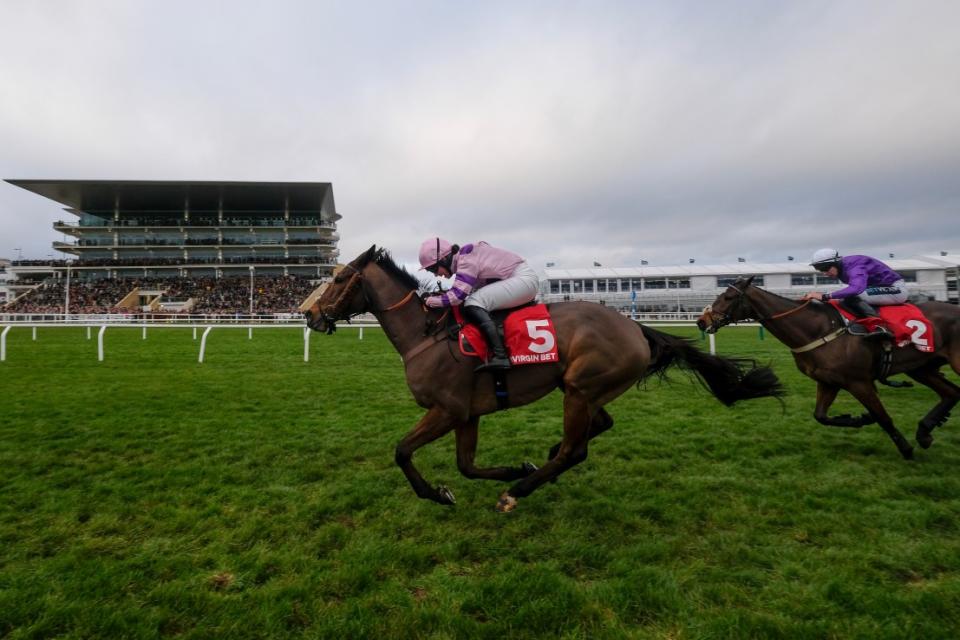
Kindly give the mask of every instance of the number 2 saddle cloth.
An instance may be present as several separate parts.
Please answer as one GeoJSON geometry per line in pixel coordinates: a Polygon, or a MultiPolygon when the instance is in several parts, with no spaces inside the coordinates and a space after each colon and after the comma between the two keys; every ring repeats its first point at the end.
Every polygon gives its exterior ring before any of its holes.
{"type": "MultiPolygon", "coordinates": [[[[504,343],[512,365],[555,363],[559,361],[555,328],[550,317],[549,310],[545,304],[535,304],[508,311],[508,315],[502,320],[504,343]]],[[[465,355],[487,360],[489,349],[481,332],[475,325],[465,323],[459,306],[452,307],[456,321],[461,325],[458,340],[461,352],[465,355]]],[[[494,320],[499,324],[499,312],[493,312],[494,320]]]]}
{"type": "Polygon", "coordinates": [[[895,342],[898,347],[903,347],[911,344],[921,352],[933,352],[935,347],[934,342],[934,326],[915,305],[908,303],[875,307],[881,317],[856,318],[840,306],[838,301],[830,300],[828,302],[834,306],[848,322],[856,322],[866,327],[869,331],[873,331],[877,326],[884,326],[893,333],[895,342]]]}

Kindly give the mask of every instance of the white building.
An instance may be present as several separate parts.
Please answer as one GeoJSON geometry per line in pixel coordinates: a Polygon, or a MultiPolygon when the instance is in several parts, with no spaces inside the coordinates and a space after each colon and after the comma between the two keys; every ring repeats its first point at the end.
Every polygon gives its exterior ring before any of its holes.
{"type": "MultiPolygon", "coordinates": [[[[665,266],[649,266],[614,268],[602,267],[567,269],[549,267],[545,269],[541,289],[542,298],[546,302],[565,300],[587,300],[615,306],[625,311],[689,311],[698,310],[710,303],[731,283],[740,277],[754,276],[755,284],[780,295],[797,298],[810,291],[832,291],[841,288],[843,284],[825,277],[803,262],[765,263],[738,262],[734,264],[665,266]]],[[[937,255],[923,255],[905,259],[889,259],[883,261],[903,276],[914,300],[933,299],[958,303],[958,272],[960,268],[960,253],[941,252],[937,255]]]]}

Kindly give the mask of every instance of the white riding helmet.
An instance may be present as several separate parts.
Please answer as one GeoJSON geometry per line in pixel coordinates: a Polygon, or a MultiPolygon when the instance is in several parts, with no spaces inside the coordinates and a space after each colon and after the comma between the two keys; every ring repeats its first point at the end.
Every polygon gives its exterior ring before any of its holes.
{"type": "Polygon", "coordinates": [[[825,266],[839,263],[841,259],[840,254],[835,249],[829,248],[824,248],[818,250],[814,253],[810,264],[816,268],[818,265],[825,266]]]}

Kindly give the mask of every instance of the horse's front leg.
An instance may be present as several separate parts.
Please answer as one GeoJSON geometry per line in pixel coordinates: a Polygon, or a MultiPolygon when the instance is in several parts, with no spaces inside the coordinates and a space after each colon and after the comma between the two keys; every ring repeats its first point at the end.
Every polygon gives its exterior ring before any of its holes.
{"type": "Polygon", "coordinates": [[[504,467],[478,468],[475,464],[475,460],[478,438],[478,431],[479,417],[474,417],[464,423],[457,425],[455,432],[457,449],[457,464],[460,471],[465,477],[472,479],[486,479],[506,481],[515,480],[526,477],[537,470],[536,466],[529,462],[524,462],[520,467],[504,467]]]}
{"type": "Polygon", "coordinates": [[[849,387],[849,392],[857,398],[876,420],[892,440],[904,459],[913,459],[913,448],[896,427],[881,402],[872,381],[852,383],[849,387]]]}
{"type": "Polygon", "coordinates": [[[835,427],[858,428],[876,422],[870,414],[864,414],[858,417],[854,417],[849,414],[845,414],[830,417],[827,412],[837,396],[840,389],[839,387],[818,381],[816,404],[814,414],[815,419],[822,424],[835,427]]]}
{"type": "Polygon", "coordinates": [[[427,412],[410,432],[398,443],[395,453],[395,460],[407,478],[416,494],[422,498],[432,500],[443,505],[451,505],[455,503],[455,498],[451,491],[444,486],[431,487],[424,479],[412,463],[412,456],[416,450],[444,435],[454,428],[454,420],[447,412],[440,408],[434,407],[427,412]]]}

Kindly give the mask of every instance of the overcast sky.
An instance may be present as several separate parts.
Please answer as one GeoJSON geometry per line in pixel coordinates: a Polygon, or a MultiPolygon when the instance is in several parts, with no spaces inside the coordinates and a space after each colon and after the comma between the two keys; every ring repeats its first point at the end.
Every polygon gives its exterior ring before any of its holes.
{"type": "MultiPolygon", "coordinates": [[[[696,2],[272,2],[1,0],[0,5],[0,178],[300,181],[331,182],[340,214],[341,257],[347,261],[374,243],[388,247],[400,261],[413,262],[421,239],[437,233],[459,244],[482,239],[524,255],[538,268],[549,260],[563,267],[673,264],[784,260],[788,254],[804,260],[820,246],[900,257],[960,248],[960,1],[696,2]]],[[[0,182],[0,257],[43,258],[52,253],[52,221],[65,218],[55,202],[0,182]]]]}

